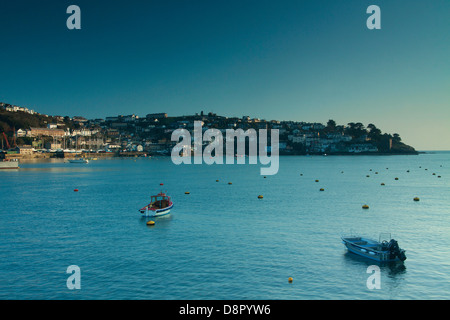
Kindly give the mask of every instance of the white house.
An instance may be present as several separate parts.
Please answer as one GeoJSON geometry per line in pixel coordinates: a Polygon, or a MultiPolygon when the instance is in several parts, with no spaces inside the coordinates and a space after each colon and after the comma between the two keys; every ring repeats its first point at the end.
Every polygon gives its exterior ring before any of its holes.
{"type": "Polygon", "coordinates": [[[17,137],[26,137],[27,135],[27,131],[22,129],[18,129],[16,132],[17,137]]]}

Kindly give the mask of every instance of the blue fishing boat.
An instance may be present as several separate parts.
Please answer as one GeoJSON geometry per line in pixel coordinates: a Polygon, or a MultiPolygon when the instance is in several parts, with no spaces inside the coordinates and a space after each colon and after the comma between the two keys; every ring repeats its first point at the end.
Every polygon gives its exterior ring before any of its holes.
{"type": "Polygon", "coordinates": [[[405,250],[401,249],[398,244],[396,240],[392,239],[390,234],[382,233],[384,234],[380,234],[379,241],[364,237],[360,236],[342,236],[341,238],[348,251],[366,258],[374,260],[380,262],[405,261],[406,257],[405,250]]]}

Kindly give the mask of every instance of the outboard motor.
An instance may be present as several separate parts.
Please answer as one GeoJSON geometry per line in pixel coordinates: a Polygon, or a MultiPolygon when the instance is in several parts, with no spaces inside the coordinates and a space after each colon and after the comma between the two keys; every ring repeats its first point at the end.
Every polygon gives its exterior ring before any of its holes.
{"type": "Polygon", "coordinates": [[[387,246],[388,251],[389,249],[390,255],[390,259],[394,260],[397,256],[399,259],[399,260],[404,261],[406,260],[406,257],[405,250],[401,249],[400,248],[397,241],[393,239],[391,239],[387,246]]]}
{"type": "Polygon", "coordinates": [[[407,258],[405,252],[405,250],[401,249],[400,248],[400,253],[399,251],[398,257],[401,261],[405,261],[407,258]]]}

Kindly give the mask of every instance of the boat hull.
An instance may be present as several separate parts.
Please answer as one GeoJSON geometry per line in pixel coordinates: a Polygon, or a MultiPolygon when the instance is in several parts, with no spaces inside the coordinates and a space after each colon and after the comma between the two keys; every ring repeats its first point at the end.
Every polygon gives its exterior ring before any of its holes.
{"type": "Polygon", "coordinates": [[[370,239],[362,238],[341,238],[348,251],[352,253],[360,256],[365,258],[380,262],[387,262],[402,261],[397,256],[393,256],[390,251],[386,250],[380,250],[380,244],[376,241],[370,239]]]}
{"type": "Polygon", "coordinates": [[[360,249],[355,247],[350,244],[345,244],[349,252],[353,253],[366,258],[380,262],[384,262],[395,261],[395,259],[389,259],[378,254],[372,251],[368,251],[365,249],[360,249]]]}
{"type": "Polygon", "coordinates": [[[154,210],[149,210],[147,206],[145,209],[141,209],[139,210],[142,214],[143,216],[148,217],[159,217],[164,216],[170,214],[171,209],[173,208],[173,204],[168,207],[160,209],[154,210]]]}
{"type": "Polygon", "coordinates": [[[8,170],[19,169],[19,162],[17,161],[1,161],[0,164],[0,170],[8,170]]]}
{"type": "Polygon", "coordinates": [[[70,163],[73,163],[86,164],[90,162],[87,160],[69,160],[70,163]]]}

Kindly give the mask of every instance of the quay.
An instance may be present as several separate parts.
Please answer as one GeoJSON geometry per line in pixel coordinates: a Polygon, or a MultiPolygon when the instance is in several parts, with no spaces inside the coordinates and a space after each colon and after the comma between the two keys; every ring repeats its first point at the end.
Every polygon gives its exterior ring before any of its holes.
{"type": "Polygon", "coordinates": [[[68,159],[77,157],[90,158],[102,158],[125,157],[145,157],[150,156],[145,152],[75,152],[35,152],[29,153],[7,152],[0,152],[0,160],[25,160],[46,159],[57,158],[68,159]]]}

